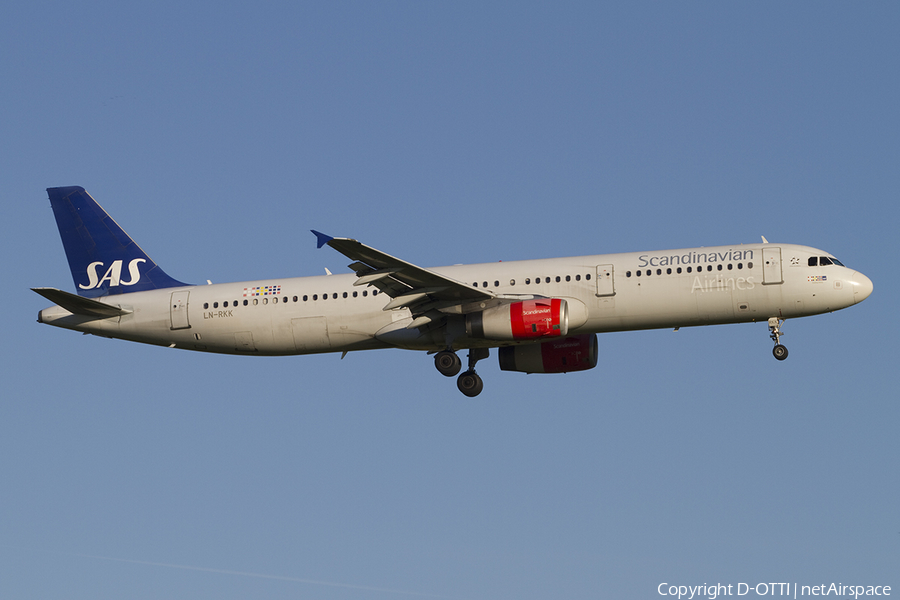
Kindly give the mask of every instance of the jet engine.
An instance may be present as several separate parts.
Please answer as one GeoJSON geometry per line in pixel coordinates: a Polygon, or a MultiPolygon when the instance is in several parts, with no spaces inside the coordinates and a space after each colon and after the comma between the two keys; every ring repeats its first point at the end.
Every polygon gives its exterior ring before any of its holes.
{"type": "Polygon", "coordinates": [[[567,335],[569,325],[568,306],[566,300],[555,298],[551,299],[536,299],[513,302],[468,315],[466,319],[466,331],[472,337],[495,340],[512,341],[535,339],[545,337],[558,337],[567,335]]]}
{"type": "Polygon", "coordinates": [[[593,369],[598,364],[598,343],[596,334],[582,334],[540,343],[503,347],[499,348],[499,360],[501,370],[531,373],[562,373],[593,369]]]}

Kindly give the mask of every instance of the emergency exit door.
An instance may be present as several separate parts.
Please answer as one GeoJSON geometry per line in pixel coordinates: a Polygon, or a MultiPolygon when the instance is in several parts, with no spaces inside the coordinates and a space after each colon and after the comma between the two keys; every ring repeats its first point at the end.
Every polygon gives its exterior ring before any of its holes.
{"type": "Polygon", "coordinates": [[[596,296],[600,297],[605,296],[611,296],[615,295],[614,278],[614,269],[612,264],[607,264],[605,265],[598,265],[596,272],[596,296]]]}

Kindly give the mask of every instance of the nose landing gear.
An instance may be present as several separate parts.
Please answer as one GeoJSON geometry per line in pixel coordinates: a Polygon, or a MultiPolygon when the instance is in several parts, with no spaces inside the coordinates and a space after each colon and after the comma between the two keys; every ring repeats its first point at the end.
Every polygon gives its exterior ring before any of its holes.
{"type": "Polygon", "coordinates": [[[784,320],[777,317],[768,318],[768,325],[770,332],[770,338],[774,341],[775,345],[773,349],[773,355],[777,360],[782,361],[786,359],[788,355],[788,350],[785,346],[780,344],[780,336],[784,334],[781,330],[784,320]]]}

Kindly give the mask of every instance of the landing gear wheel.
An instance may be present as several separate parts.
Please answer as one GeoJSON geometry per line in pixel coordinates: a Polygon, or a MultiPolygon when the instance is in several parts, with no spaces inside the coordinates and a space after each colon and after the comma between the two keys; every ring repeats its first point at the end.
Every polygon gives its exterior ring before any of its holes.
{"type": "Polygon", "coordinates": [[[768,325],[770,332],[770,338],[774,341],[775,345],[773,349],[773,355],[777,360],[782,361],[786,359],[788,355],[788,351],[786,347],[780,344],[780,337],[785,334],[780,330],[785,320],[776,317],[772,317],[768,319],[768,325]]]}
{"type": "Polygon", "coordinates": [[[777,360],[782,361],[786,359],[788,355],[788,349],[783,345],[779,344],[774,346],[773,351],[774,356],[777,360]]]}
{"type": "Polygon", "coordinates": [[[446,350],[437,353],[434,360],[435,366],[440,373],[447,377],[452,377],[458,374],[461,369],[461,360],[454,352],[446,350]]]}
{"type": "Polygon", "coordinates": [[[467,371],[460,375],[457,382],[458,388],[463,394],[469,397],[474,397],[480,394],[483,389],[483,379],[473,371],[467,371]]]}

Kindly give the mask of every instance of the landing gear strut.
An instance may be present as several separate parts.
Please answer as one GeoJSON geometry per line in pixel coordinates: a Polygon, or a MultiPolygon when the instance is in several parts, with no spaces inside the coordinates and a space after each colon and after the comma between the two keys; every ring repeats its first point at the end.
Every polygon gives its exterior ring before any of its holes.
{"type": "Polygon", "coordinates": [[[784,322],[784,320],[777,317],[768,318],[768,324],[770,332],[770,337],[775,343],[773,350],[773,355],[777,360],[782,361],[786,359],[788,355],[788,350],[785,346],[780,344],[780,336],[782,335],[781,326],[784,322]]]}
{"type": "Polygon", "coordinates": [[[475,372],[475,364],[480,360],[489,356],[489,349],[483,348],[470,348],[468,358],[468,368],[464,373],[460,375],[457,382],[458,388],[463,394],[469,397],[474,397],[481,393],[483,389],[483,381],[479,375],[475,372]]]}

